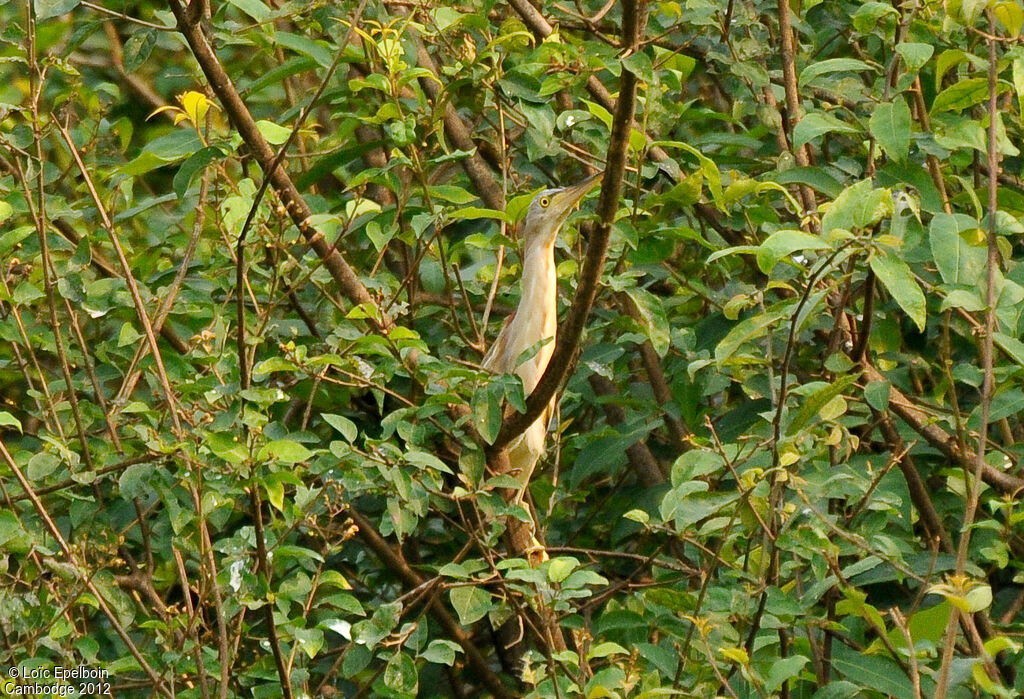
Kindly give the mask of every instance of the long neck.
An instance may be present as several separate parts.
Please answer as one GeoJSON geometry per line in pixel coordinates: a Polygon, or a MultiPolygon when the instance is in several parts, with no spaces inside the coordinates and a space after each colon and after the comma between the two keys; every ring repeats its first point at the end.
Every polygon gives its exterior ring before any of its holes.
{"type": "Polygon", "coordinates": [[[553,351],[557,328],[556,307],[557,282],[553,252],[554,242],[553,238],[550,243],[546,241],[529,244],[525,248],[521,283],[522,293],[514,322],[517,327],[513,336],[517,338],[515,352],[517,356],[545,338],[553,338],[533,358],[519,366],[516,371],[523,380],[525,393],[530,393],[536,385],[548,362],[553,351]]]}

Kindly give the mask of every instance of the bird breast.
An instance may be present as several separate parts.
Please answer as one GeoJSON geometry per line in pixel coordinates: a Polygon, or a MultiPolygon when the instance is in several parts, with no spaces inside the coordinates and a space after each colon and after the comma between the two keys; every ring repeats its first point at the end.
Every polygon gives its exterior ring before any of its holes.
{"type": "Polygon", "coordinates": [[[554,341],[557,330],[556,305],[556,288],[557,282],[554,263],[553,248],[544,245],[541,250],[529,251],[525,257],[522,281],[522,296],[510,329],[510,336],[513,340],[509,359],[511,364],[504,371],[514,371],[522,380],[525,394],[529,395],[534,389],[547,366],[554,349],[554,341]],[[515,367],[522,354],[538,343],[551,338],[533,357],[515,367]]]}

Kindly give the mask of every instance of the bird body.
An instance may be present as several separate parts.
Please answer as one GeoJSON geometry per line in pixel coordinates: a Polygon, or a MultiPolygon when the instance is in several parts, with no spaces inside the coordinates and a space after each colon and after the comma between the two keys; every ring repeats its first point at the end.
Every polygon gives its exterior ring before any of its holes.
{"type": "MultiPolygon", "coordinates": [[[[595,175],[574,186],[541,191],[533,200],[522,225],[523,257],[520,301],[514,314],[507,320],[498,337],[483,359],[482,367],[495,373],[514,373],[520,377],[525,395],[532,393],[548,365],[554,350],[557,331],[557,280],[554,257],[554,248],[558,233],[572,209],[599,181],[599,176],[595,175]],[[529,358],[521,359],[526,352],[546,340],[529,358]]],[[[510,471],[521,482],[520,498],[542,453],[554,400],[521,436],[511,442],[508,447],[510,471]]]]}

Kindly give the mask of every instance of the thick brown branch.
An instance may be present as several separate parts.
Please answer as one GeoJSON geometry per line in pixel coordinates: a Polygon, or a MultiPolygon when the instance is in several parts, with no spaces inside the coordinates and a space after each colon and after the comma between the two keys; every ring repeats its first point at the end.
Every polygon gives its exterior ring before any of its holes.
{"type": "MultiPolygon", "coordinates": [[[[230,119],[270,181],[291,219],[321,260],[344,295],[354,304],[362,304],[379,313],[379,308],[354,270],[336,247],[328,243],[324,236],[310,222],[313,213],[283,166],[272,167],[275,157],[274,151],[262,136],[251,113],[206,38],[199,24],[191,22],[179,0],[170,0],[169,4],[183,36],[230,119]]],[[[391,326],[391,320],[382,314],[379,324],[383,330],[391,326]]]]}
{"type": "MultiPolygon", "coordinates": [[[[478,152],[472,139],[470,130],[464,122],[450,101],[445,100],[443,111],[443,119],[446,133],[454,145],[460,150],[473,153],[460,161],[482,200],[492,209],[503,210],[505,205],[503,192],[484,160],[478,152]]],[[[438,72],[437,66],[422,39],[410,29],[410,33],[414,36],[418,62],[421,67],[427,69],[436,76],[438,72]]],[[[421,78],[420,83],[424,91],[437,106],[438,101],[443,98],[440,85],[435,79],[421,78]]]]}
{"type": "MultiPolygon", "coordinates": [[[[944,526],[942,520],[934,506],[931,496],[910,454],[903,454],[897,461],[897,465],[903,474],[911,499],[921,518],[922,523],[930,539],[937,540],[945,553],[955,553],[952,540],[944,526]]],[[[884,413],[879,416],[881,430],[891,452],[898,455],[903,449],[902,440],[889,414],[884,413]]]]}
{"type": "MultiPolygon", "coordinates": [[[[626,449],[627,458],[632,469],[645,487],[652,487],[666,483],[666,477],[644,440],[640,440],[626,449]]],[[[616,395],[616,386],[606,378],[597,374],[592,374],[589,378],[589,382],[596,395],[603,397],[610,397],[616,395]]],[[[605,401],[603,405],[607,424],[615,426],[625,422],[625,411],[619,406],[605,401]]]]}
{"type": "MultiPolygon", "coordinates": [[[[889,409],[897,415],[934,447],[947,456],[950,460],[971,468],[977,459],[973,450],[963,449],[958,445],[956,438],[934,423],[933,417],[916,405],[909,397],[893,385],[890,389],[889,409]]],[[[1024,491],[1024,479],[1001,471],[985,462],[982,472],[982,480],[1002,493],[1014,494],[1024,491]]],[[[861,362],[865,380],[869,382],[878,381],[888,381],[865,357],[861,362]]]]}

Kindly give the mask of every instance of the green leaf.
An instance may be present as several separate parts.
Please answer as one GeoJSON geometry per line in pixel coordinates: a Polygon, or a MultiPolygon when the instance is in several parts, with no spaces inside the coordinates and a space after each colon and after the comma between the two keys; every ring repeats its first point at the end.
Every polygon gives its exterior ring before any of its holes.
{"type": "Polygon", "coordinates": [[[980,226],[974,218],[965,215],[940,213],[934,216],[929,228],[929,238],[932,255],[943,281],[947,284],[965,285],[979,288],[987,266],[987,246],[969,243],[965,236],[969,235],[974,241],[982,237],[976,233],[980,226]]]}
{"type": "Polygon", "coordinates": [[[454,220],[465,220],[494,219],[511,223],[506,212],[480,207],[465,207],[449,213],[449,217],[454,220]]]}
{"type": "Polygon", "coordinates": [[[876,27],[882,18],[888,15],[899,17],[899,13],[894,7],[887,3],[872,1],[863,4],[858,8],[851,18],[854,26],[859,32],[866,33],[873,31],[876,27]]]}
{"type": "MultiPolygon", "coordinates": [[[[915,644],[926,640],[939,646],[940,641],[944,634],[952,608],[949,602],[945,601],[939,604],[919,610],[908,619],[908,625],[911,637],[915,644]]],[[[907,644],[902,632],[897,628],[890,632],[889,637],[895,648],[905,648],[907,644]]]]}
{"type": "Polygon", "coordinates": [[[157,32],[153,30],[142,30],[135,33],[125,41],[123,49],[123,60],[125,72],[133,73],[146,62],[157,42],[157,32]]]}
{"type": "Polygon", "coordinates": [[[0,510],[0,547],[1,547],[15,537],[24,533],[20,523],[15,513],[9,510],[0,510]]]}
{"type": "Polygon", "coordinates": [[[837,228],[852,231],[856,229],[866,229],[892,213],[892,195],[889,189],[875,189],[870,179],[865,179],[848,187],[828,206],[822,218],[822,236],[827,238],[829,233],[837,228]]]}
{"type": "Polygon", "coordinates": [[[456,654],[462,652],[462,648],[456,643],[447,639],[436,639],[431,641],[428,646],[419,656],[428,662],[438,664],[453,666],[456,659],[456,654]]]}
{"type": "Polygon", "coordinates": [[[810,166],[806,167],[795,167],[784,171],[767,173],[765,177],[770,177],[773,182],[783,185],[796,183],[806,185],[830,198],[835,198],[842,192],[843,186],[834,176],[822,168],[810,166]]]}
{"type": "Polygon", "coordinates": [[[777,231],[771,235],[758,247],[756,257],[759,269],[766,274],[770,273],[777,263],[783,258],[795,252],[800,251],[828,249],[830,245],[819,236],[806,233],[802,231],[785,229],[777,231]]]}
{"type": "MultiPolygon", "coordinates": [[[[20,243],[35,232],[34,226],[30,225],[25,225],[10,230],[0,236],[0,255],[6,255],[20,243]]],[[[0,207],[6,206],[10,210],[10,205],[5,202],[0,202],[0,207]]]]}
{"type": "Polygon", "coordinates": [[[292,464],[309,460],[313,456],[312,452],[298,442],[290,440],[283,439],[271,441],[261,449],[259,457],[262,460],[270,458],[286,463],[292,464]]]}
{"type": "Polygon", "coordinates": [[[59,457],[49,452],[40,452],[33,455],[29,460],[27,465],[26,474],[31,481],[41,481],[54,472],[62,463],[59,457]]]}
{"type": "Polygon", "coordinates": [[[889,157],[898,162],[904,161],[908,154],[911,138],[911,111],[902,97],[897,97],[893,102],[878,105],[869,120],[869,129],[879,144],[889,157]]]}
{"type": "Polygon", "coordinates": [[[450,185],[433,185],[426,188],[431,197],[457,204],[463,205],[477,200],[479,198],[460,186],[450,185]]]}
{"type": "Polygon", "coordinates": [[[208,146],[194,153],[180,166],[173,180],[173,188],[179,198],[183,198],[195,177],[199,173],[212,162],[223,156],[221,149],[213,146],[208,146]]]}
{"type": "Polygon", "coordinates": [[[257,22],[260,23],[267,21],[271,13],[269,8],[258,0],[227,0],[228,2],[244,12],[257,22]]]}
{"type": "Polygon", "coordinates": [[[303,36],[281,31],[274,32],[274,38],[277,43],[286,48],[309,57],[316,61],[322,68],[329,68],[333,61],[334,55],[330,49],[303,36]]]}
{"type": "Polygon", "coordinates": [[[412,697],[417,694],[418,686],[418,671],[415,663],[411,657],[403,652],[399,651],[392,656],[386,665],[383,678],[384,684],[387,688],[404,696],[412,697]]]}
{"type": "Polygon", "coordinates": [[[571,557],[557,557],[549,561],[547,574],[548,578],[551,582],[559,583],[563,581],[578,567],[580,563],[578,559],[571,557]]]}
{"type": "Polygon", "coordinates": [[[430,469],[444,473],[452,474],[452,470],[437,457],[426,452],[414,449],[412,449],[405,453],[405,460],[409,463],[421,469],[430,469]]]}
{"type": "Polygon", "coordinates": [[[1017,339],[1004,334],[997,332],[993,334],[993,339],[996,345],[1010,356],[1013,361],[1019,366],[1024,367],[1024,343],[1017,339]]]}
{"type": "Polygon", "coordinates": [[[291,129],[279,125],[269,120],[258,120],[256,124],[259,131],[265,140],[272,145],[282,145],[287,141],[291,133],[291,129]]]}
{"type": "Polygon", "coordinates": [[[27,305],[34,301],[46,297],[45,293],[32,283],[27,281],[23,281],[16,287],[12,296],[13,302],[17,305],[27,305]]]}
{"type": "Polygon", "coordinates": [[[587,655],[587,659],[602,658],[614,655],[628,655],[629,651],[625,648],[617,643],[613,642],[603,642],[594,646],[587,655]]]}
{"type": "Polygon", "coordinates": [[[920,286],[914,278],[910,268],[903,260],[890,253],[872,255],[870,265],[872,270],[897,303],[915,323],[920,331],[924,332],[926,320],[926,301],[920,286]]]}
{"type": "Polygon", "coordinates": [[[214,432],[206,434],[205,441],[205,445],[216,456],[232,464],[241,464],[246,461],[248,454],[244,444],[238,442],[233,434],[226,432],[214,432]]]}
{"type": "Polygon", "coordinates": [[[1000,23],[1006,28],[1008,37],[1013,38],[1019,37],[1024,21],[1024,11],[1019,2],[1011,0],[1005,0],[1000,2],[996,2],[993,8],[993,12],[1000,23]]]}
{"type": "Polygon", "coordinates": [[[36,19],[40,21],[66,14],[75,8],[80,4],[80,0],[36,0],[34,6],[36,19]]]}
{"type": "Polygon", "coordinates": [[[502,403],[504,396],[504,390],[502,384],[497,381],[492,380],[476,391],[471,400],[471,407],[474,427],[487,444],[492,444],[500,429],[502,421],[502,403]]]}
{"type": "Polygon", "coordinates": [[[903,42],[896,47],[896,51],[900,54],[904,61],[909,72],[915,73],[928,62],[934,52],[934,47],[930,44],[925,43],[903,42]]]}
{"type": "Polygon", "coordinates": [[[139,340],[143,338],[143,335],[136,331],[131,323],[127,322],[122,324],[118,340],[118,347],[123,347],[137,344],[139,340]]]}
{"type": "Polygon", "coordinates": [[[848,72],[877,71],[875,67],[861,60],[849,58],[835,58],[818,61],[813,61],[801,71],[798,80],[800,87],[805,86],[818,77],[835,72],[848,72]]]}
{"type": "Polygon", "coordinates": [[[587,105],[589,111],[592,114],[602,122],[607,129],[611,129],[612,123],[612,116],[610,112],[602,106],[584,99],[583,103],[587,105]]]}
{"type": "Polygon", "coordinates": [[[699,150],[693,146],[681,141],[656,141],[651,143],[651,147],[658,146],[676,148],[686,151],[696,157],[701,166],[701,170],[708,184],[708,188],[716,207],[721,210],[725,210],[720,172],[716,163],[706,156],[699,150]]]}
{"type": "Polygon", "coordinates": [[[985,303],[976,293],[962,289],[955,289],[949,293],[943,301],[940,307],[940,311],[944,311],[950,308],[958,308],[970,312],[979,312],[985,310],[985,303]]]}
{"type": "Polygon", "coordinates": [[[640,80],[644,82],[650,82],[653,78],[654,71],[651,59],[644,51],[636,51],[631,53],[626,57],[621,60],[622,66],[633,74],[640,80]]]}
{"type": "Polygon", "coordinates": [[[642,325],[658,356],[664,357],[670,348],[671,340],[670,328],[666,314],[660,298],[645,290],[637,287],[630,287],[624,291],[633,303],[640,317],[642,325]]]}
{"type": "MultiPolygon", "coordinates": [[[[969,78],[960,81],[945,89],[936,96],[930,110],[932,114],[936,114],[947,111],[959,111],[981,103],[987,101],[989,89],[987,78],[969,78]]],[[[1010,87],[1006,83],[1001,82],[997,87],[997,93],[1001,93],[1010,87]]]]}
{"type": "Polygon", "coordinates": [[[292,633],[298,643],[299,648],[304,652],[309,659],[315,658],[324,645],[324,635],[322,631],[316,628],[310,629],[292,628],[292,633]]]}
{"type": "Polygon", "coordinates": [[[118,488],[122,497],[132,499],[144,495],[148,489],[148,480],[152,475],[154,471],[153,465],[145,464],[137,464],[129,467],[118,477],[118,488]]]}
{"type": "Polygon", "coordinates": [[[863,696],[860,685],[854,684],[845,680],[837,680],[829,683],[817,691],[812,697],[812,699],[858,699],[863,696]]]}
{"type": "Polygon", "coordinates": [[[348,443],[354,443],[358,436],[358,429],[353,421],[341,415],[325,413],[321,415],[323,419],[343,436],[348,443]]]}
{"type": "Polygon", "coordinates": [[[836,647],[832,666],[842,675],[857,682],[859,687],[869,687],[874,691],[898,699],[913,699],[914,691],[909,679],[894,662],[886,658],[866,655],[844,647],[836,647]]]}
{"type": "Polygon", "coordinates": [[[796,655],[780,659],[772,663],[772,665],[765,683],[765,688],[767,692],[772,693],[781,687],[783,683],[797,675],[809,661],[807,657],[799,655],[796,655]]]}
{"type": "Polygon", "coordinates": [[[788,315],[784,310],[766,313],[761,313],[744,320],[735,325],[717,346],[715,350],[715,362],[721,368],[742,345],[762,336],[768,327],[779,322],[788,315]]]}
{"type": "Polygon", "coordinates": [[[5,411],[0,411],[0,427],[7,426],[16,428],[19,432],[23,431],[20,421],[10,413],[5,411]]]}
{"type": "Polygon", "coordinates": [[[460,21],[464,15],[456,9],[447,7],[439,7],[432,10],[430,14],[434,24],[439,32],[442,32],[460,21]]]}
{"type": "Polygon", "coordinates": [[[267,494],[267,498],[273,507],[282,512],[284,511],[284,482],[279,478],[273,477],[277,474],[272,474],[264,479],[262,483],[267,494]]]}
{"type": "Polygon", "coordinates": [[[482,618],[489,612],[492,605],[490,594],[478,587],[472,586],[459,586],[451,589],[449,593],[452,606],[457,613],[461,624],[465,626],[469,626],[482,618]]]}
{"type": "Polygon", "coordinates": [[[887,381],[874,381],[867,384],[864,389],[864,396],[867,403],[874,409],[881,412],[887,409],[889,403],[891,384],[887,381]]]}
{"type": "Polygon", "coordinates": [[[850,374],[824,386],[813,393],[807,398],[794,415],[786,429],[786,435],[792,435],[797,433],[834,398],[843,394],[858,378],[860,374],[850,374]]]}

